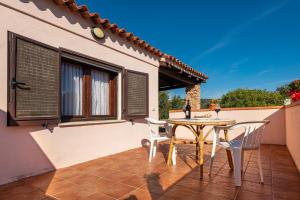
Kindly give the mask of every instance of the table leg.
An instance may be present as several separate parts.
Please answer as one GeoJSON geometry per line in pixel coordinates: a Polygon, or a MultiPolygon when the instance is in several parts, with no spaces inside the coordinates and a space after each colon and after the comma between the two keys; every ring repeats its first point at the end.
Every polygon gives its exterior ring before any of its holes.
{"type": "Polygon", "coordinates": [[[195,148],[196,152],[196,156],[195,158],[198,162],[199,158],[199,144],[196,140],[196,146],[195,148]]]}
{"type": "Polygon", "coordinates": [[[203,179],[203,173],[204,157],[204,135],[203,131],[204,127],[200,126],[199,128],[200,128],[199,138],[198,139],[198,143],[200,147],[199,166],[200,164],[200,179],[203,179]]]}
{"type": "Polygon", "coordinates": [[[174,125],[172,129],[172,136],[170,141],[169,150],[167,164],[169,166],[170,166],[172,162],[173,165],[172,160],[172,156],[174,148],[175,136],[175,131],[177,127],[177,125],[174,125]]]}
{"type": "MultiPolygon", "coordinates": [[[[232,158],[231,151],[226,149],[227,156],[229,165],[230,168],[233,169],[233,162],[232,158]]],[[[224,134],[226,142],[227,141],[229,141],[228,134],[228,130],[224,130],[224,134]]]]}

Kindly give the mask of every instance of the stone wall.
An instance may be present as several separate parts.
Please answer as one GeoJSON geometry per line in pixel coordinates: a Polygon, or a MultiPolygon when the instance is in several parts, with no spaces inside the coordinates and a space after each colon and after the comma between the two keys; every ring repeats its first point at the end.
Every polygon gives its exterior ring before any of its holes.
{"type": "Polygon", "coordinates": [[[200,109],[200,84],[195,85],[186,87],[186,100],[190,100],[190,103],[192,110],[199,109],[200,109]]]}

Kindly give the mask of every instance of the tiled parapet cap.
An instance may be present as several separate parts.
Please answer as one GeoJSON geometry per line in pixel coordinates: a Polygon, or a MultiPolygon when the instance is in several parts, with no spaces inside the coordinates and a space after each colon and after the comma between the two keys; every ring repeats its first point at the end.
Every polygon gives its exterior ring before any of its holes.
{"type": "Polygon", "coordinates": [[[289,105],[284,106],[287,108],[288,108],[296,106],[300,106],[300,101],[296,101],[298,102],[294,102],[289,105]]]}
{"type": "MultiPolygon", "coordinates": [[[[229,108],[222,108],[222,111],[226,111],[243,110],[258,110],[275,109],[281,109],[287,107],[285,106],[265,106],[261,107],[245,107],[229,108]]],[[[195,112],[203,112],[212,111],[209,109],[195,109],[191,111],[195,112]]],[[[169,112],[171,113],[178,112],[182,112],[182,110],[170,110],[169,112]]],[[[298,104],[299,106],[300,104],[300,103],[298,104]]]]}

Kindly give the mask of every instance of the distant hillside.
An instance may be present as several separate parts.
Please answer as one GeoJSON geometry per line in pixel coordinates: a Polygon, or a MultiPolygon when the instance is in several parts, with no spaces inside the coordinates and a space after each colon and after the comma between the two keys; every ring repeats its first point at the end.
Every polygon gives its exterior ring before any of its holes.
{"type": "Polygon", "coordinates": [[[208,108],[209,108],[210,103],[211,99],[201,99],[201,108],[205,108],[203,109],[208,108]]]}

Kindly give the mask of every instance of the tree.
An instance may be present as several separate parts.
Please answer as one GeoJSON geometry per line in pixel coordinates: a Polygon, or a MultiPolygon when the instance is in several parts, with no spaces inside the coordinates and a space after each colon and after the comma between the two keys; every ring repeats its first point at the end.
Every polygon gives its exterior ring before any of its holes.
{"type": "Polygon", "coordinates": [[[300,92],[300,80],[295,80],[293,81],[288,84],[283,85],[279,87],[277,87],[276,91],[280,93],[284,98],[290,98],[291,92],[300,92]]]}
{"type": "Polygon", "coordinates": [[[231,91],[221,97],[221,106],[224,107],[249,107],[264,106],[268,106],[283,105],[284,98],[280,93],[276,91],[274,92],[265,90],[255,89],[238,89],[231,91]]]}
{"type": "Polygon", "coordinates": [[[161,91],[163,92],[159,92],[159,118],[162,119],[168,119],[169,117],[169,110],[170,106],[169,99],[169,93],[166,91],[161,91]]]}
{"type": "Polygon", "coordinates": [[[171,100],[170,102],[171,106],[171,109],[182,109],[185,103],[186,102],[182,99],[181,99],[179,95],[174,95],[171,100]]]}
{"type": "Polygon", "coordinates": [[[290,88],[288,84],[282,86],[278,87],[277,87],[276,91],[280,93],[283,97],[288,98],[289,96],[289,94],[290,88]]]}
{"type": "Polygon", "coordinates": [[[211,99],[201,99],[201,107],[202,109],[206,109],[210,107],[209,106],[211,101],[211,99]]]}

